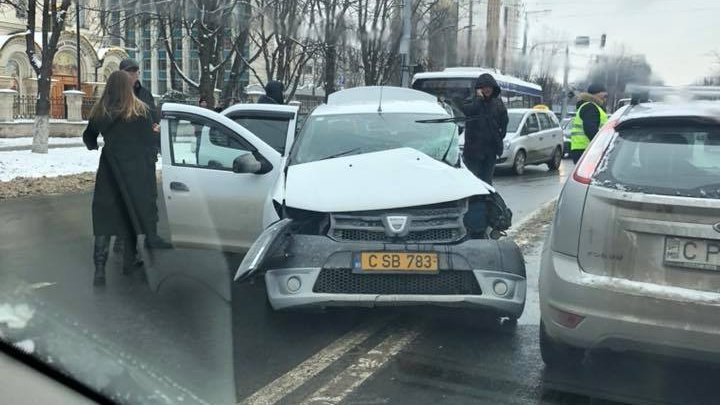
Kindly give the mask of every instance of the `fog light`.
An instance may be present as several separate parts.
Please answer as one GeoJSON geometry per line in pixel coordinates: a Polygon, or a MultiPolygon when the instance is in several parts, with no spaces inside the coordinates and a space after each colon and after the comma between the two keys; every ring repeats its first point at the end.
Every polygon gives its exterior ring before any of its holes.
{"type": "Polygon", "coordinates": [[[584,316],[579,315],[569,312],[563,311],[550,306],[551,310],[552,319],[558,324],[565,327],[572,329],[576,328],[584,319],[584,316]]]}
{"type": "Polygon", "coordinates": [[[291,276],[287,281],[287,290],[293,293],[299,291],[302,285],[301,281],[298,277],[294,276],[291,276]]]}
{"type": "Polygon", "coordinates": [[[508,285],[503,281],[499,280],[493,284],[493,290],[495,294],[499,296],[503,296],[506,295],[509,289],[508,285]]]}

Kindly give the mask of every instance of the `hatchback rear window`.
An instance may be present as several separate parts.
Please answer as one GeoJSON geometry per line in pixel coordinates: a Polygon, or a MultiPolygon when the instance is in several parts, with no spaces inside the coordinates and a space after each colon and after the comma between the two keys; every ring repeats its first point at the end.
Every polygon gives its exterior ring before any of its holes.
{"type": "Polygon", "coordinates": [[[720,126],[664,126],[662,127],[634,128],[622,130],[610,148],[594,177],[594,184],[629,191],[656,194],[702,198],[720,198],[720,126]]]}

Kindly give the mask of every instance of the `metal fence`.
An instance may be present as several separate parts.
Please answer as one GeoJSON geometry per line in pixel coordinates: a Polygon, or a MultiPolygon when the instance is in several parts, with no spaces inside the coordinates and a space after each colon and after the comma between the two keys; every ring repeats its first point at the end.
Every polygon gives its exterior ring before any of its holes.
{"type": "Polygon", "coordinates": [[[83,120],[87,120],[90,114],[90,112],[95,104],[99,99],[99,97],[89,97],[85,96],[87,97],[83,97],[81,113],[82,117],[83,120]]]}
{"type": "MultiPolygon", "coordinates": [[[[34,119],[36,115],[37,96],[33,95],[17,95],[14,98],[13,113],[14,119],[34,119]]],[[[65,97],[61,96],[62,97],[50,97],[50,118],[57,119],[63,119],[67,118],[67,107],[65,97]]]]}

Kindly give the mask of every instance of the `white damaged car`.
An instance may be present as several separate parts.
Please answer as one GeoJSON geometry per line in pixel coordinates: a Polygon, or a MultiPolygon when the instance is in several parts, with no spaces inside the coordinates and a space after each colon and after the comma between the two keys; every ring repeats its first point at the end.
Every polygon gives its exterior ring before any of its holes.
{"type": "Polygon", "coordinates": [[[425,305],[480,307],[514,320],[524,311],[527,278],[521,251],[512,241],[487,239],[488,230],[497,229],[504,205],[494,189],[474,176],[461,164],[458,128],[446,110],[430,95],[414,90],[389,87],[361,87],[337,92],[310,114],[295,142],[297,107],[280,105],[238,104],[219,114],[193,106],[164,104],[162,121],[163,185],[173,243],[179,246],[211,247],[234,251],[248,251],[234,278],[239,281],[264,275],[269,302],[274,309],[339,306],[425,305]]]}

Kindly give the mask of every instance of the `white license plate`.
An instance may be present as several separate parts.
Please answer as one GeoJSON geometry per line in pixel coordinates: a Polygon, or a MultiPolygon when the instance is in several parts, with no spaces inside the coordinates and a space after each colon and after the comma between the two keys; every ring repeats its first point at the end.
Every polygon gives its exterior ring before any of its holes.
{"type": "Polygon", "coordinates": [[[690,268],[720,271],[720,241],[714,240],[691,239],[671,237],[666,237],[664,260],[666,264],[676,266],[690,268]]]}

